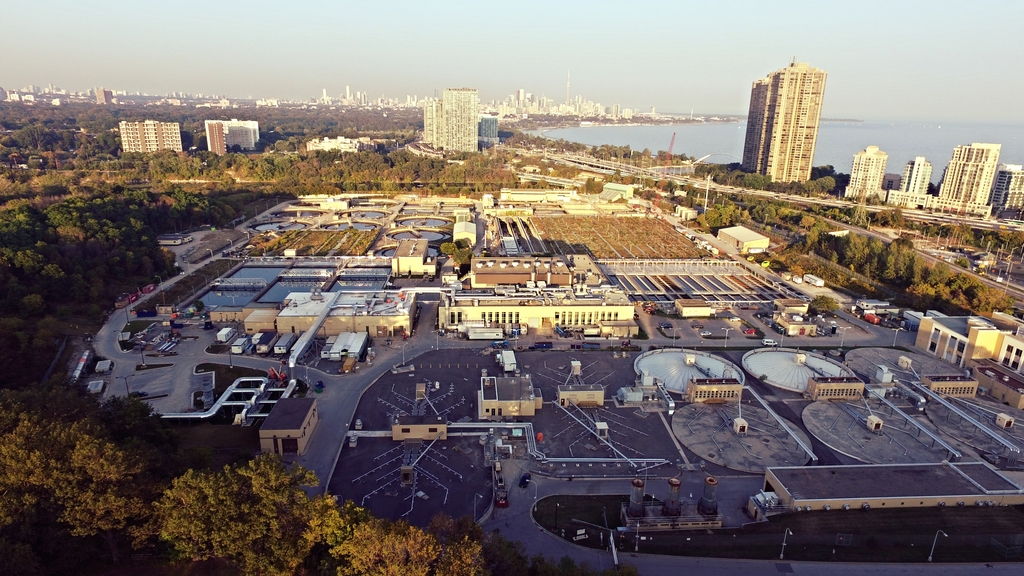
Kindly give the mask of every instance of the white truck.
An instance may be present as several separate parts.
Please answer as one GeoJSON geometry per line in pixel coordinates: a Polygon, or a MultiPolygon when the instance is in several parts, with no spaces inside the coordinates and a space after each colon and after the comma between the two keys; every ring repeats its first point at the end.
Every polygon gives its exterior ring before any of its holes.
{"type": "Polygon", "coordinates": [[[810,285],[817,287],[823,287],[825,284],[824,280],[814,275],[810,274],[804,274],[803,278],[804,282],[810,285]]]}
{"type": "Polygon", "coordinates": [[[236,334],[236,329],[229,327],[225,327],[218,331],[216,337],[216,341],[220,343],[227,343],[232,341],[236,334]]]}

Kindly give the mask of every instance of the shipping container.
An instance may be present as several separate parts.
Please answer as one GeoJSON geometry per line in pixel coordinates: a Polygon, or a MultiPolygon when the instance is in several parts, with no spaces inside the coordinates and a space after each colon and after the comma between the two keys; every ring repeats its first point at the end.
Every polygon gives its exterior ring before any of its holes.
{"type": "Polygon", "coordinates": [[[272,331],[273,332],[261,332],[262,335],[256,347],[256,354],[268,354],[273,351],[273,347],[277,340],[278,334],[272,331]]]}
{"type": "Polygon", "coordinates": [[[330,359],[330,355],[331,349],[339,337],[337,335],[333,335],[328,337],[324,346],[321,352],[321,359],[330,359]]]}
{"type": "Polygon", "coordinates": [[[250,341],[248,337],[242,337],[235,340],[232,345],[231,350],[231,354],[243,354],[248,346],[250,341]]]}
{"type": "Polygon", "coordinates": [[[346,357],[341,370],[342,373],[350,373],[354,369],[356,362],[356,358],[350,356],[346,357]]]}
{"type": "Polygon", "coordinates": [[[510,350],[503,350],[498,355],[498,359],[503,368],[504,372],[515,372],[517,368],[516,358],[514,352],[510,350]]]}
{"type": "Polygon", "coordinates": [[[157,317],[157,310],[136,310],[135,313],[138,318],[157,317]]]}
{"type": "Polygon", "coordinates": [[[231,341],[236,334],[236,330],[230,327],[226,327],[217,332],[216,339],[217,342],[226,343],[231,341]]]}
{"type": "Polygon", "coordinates": [[[541,342],[536,342],[533,348],[539,350],[546,349],[553,349],[553,343],[549,341],[545,341],[541,342]]]}
{"type": "Polygon", "coordinates": [[[274,346],[274,354],[285,354],[289,352],[296,339],[296,334],[290,333],[286,333],[278,339],[274,346]]]}
{"type": "Polygon", "coordinates": [[[145,294],[149,294],[152,293],[156,290],[157,286],[156,284],[150,284],[143,287],[141,291],[145,294]]]}
{"type": "Polygon", "coordinates": [[[880,317],[872,313],[868,313],[863,316],[863,318],[865,321],[875,325],[879,324],[881,320],[880,317]]]}

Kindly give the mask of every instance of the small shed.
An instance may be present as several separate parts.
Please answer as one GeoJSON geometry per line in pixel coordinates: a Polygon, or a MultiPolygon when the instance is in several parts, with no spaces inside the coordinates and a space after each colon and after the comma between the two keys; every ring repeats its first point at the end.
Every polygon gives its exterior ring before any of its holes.
{"type": "Polygon", "coordinates": [[[262,452],[287,455],[301,455],[305,453],[310,439],[318,423],[318,410],[315,398],[281,398],[276,404],[260,428],[260,444],[262,452]]]}

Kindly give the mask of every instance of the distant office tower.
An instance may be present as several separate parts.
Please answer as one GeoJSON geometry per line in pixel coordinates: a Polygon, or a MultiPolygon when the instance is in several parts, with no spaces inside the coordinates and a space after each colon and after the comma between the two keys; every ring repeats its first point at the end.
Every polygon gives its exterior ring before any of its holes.
{"type": "Polygon", "coordinates": [[[148,120],[144,122],[120,122],[120,135],[124,152],[153,152],[161,150],[183,151],[179,123],[167,123],[148,120]]]}
{"type": "Polygon", "coordinates": [[[258,121],[242,121],[233,119],[229,121],[221,120],[205,120],[205,128],[207,139],[208,150],[222,156],[236,144],[243,150],[250,150],[254,149],[259,138],[258,121]]]}
{"type": "Polygon", "coordinates": [[[442,110],[444,121],[444,150],[449,151],[475,152],[478,148],[477,135],[477,122],[479,103],[477,90],[466,88],[446,88],[443,93],[442,110]]]}
{"type": "Polygon", "coordinates": [[[845,196],[860,199],[881,194],[883,180],[888,156],[876,146],[870,146],[854,155],[849,183],[845,191],[845,196]]]}
{"type": "Polygon", "coordinates": [[[997,144],[973,143],[969,145],[958,146],[954,149],[952,157],[944,172],[939,192],[940,198],[965,204],[983,205],[988,203],[998,161],[1001,145],[997,144]]]}
{"type": "Polygon", "coordinates": [[[491,147],[499,143],[498,132],[498,117],[489,115],[480,115],[478,125],[478,138],[479,142],[482,147],[491,147]]]}
{"type": "Polygon", "coordinates": [[[795,181],[806,181],[810,179],[819,121],[826,80],[826,72],[803,63],[794,63],[789,66],[771,73],[764,78],[754,82],[752,86],[743,158],[743,169],[771,177],[772,181],[786,182],[795,181]]]}
{"type": "Polygon", "coordinates": [[[424,109],[424,125],[423,142],[437,148],[443,147],[444,142],[444,120],[442,110],[443,108],[441,100],[429,99],[425,102],[424,109]]]}
{"type": "Polygon", "coordinates": [[[113,97],[112,92],[101,87],[98,87],[94,89],[95,91],[96,103],[99,105],[111,105],[113,97]]]}
{"type": "Polygon", "coordinates": [[[925,158],[919,156],[907,163],[901,179],[900,191],[920,195],[927,194],[932,174],[932,166],[925,158]]]}
{"type": "Polygon", "coordinates": [[[1024,166],[1013,164],[998,164],[992,187],[991,203],[994,207],[1002,209],[1024,209],[1024,166]]]}

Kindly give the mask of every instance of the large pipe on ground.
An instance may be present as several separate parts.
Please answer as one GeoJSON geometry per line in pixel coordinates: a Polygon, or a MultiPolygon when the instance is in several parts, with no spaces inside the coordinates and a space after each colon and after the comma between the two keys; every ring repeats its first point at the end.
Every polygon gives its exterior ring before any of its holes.
{"type": "Polygon", "coordinates": [[[681,481],[677,478],[671,478],[668,480],[669,488],[669,495],[663,506],[662,512],[664,516],[679,516],[681,513],[681,506],[680,497],[681,481]]]}
{"type": "Polygon", "coordinates": [[[644,490],[645,484],[643,480],[639,478],[637,478],[632,481],[631,497],[627,512],[630,517],[639,517],[643,516],[643,510],[644,490]]]}
{"type": "Polygon", "coordinates": [[[703,495],[698,504],[698,512],[703,515],[713,515],[717,514],[717,486],[718,482],[715,477],[709,475],[705,480],[703,495]]]}

